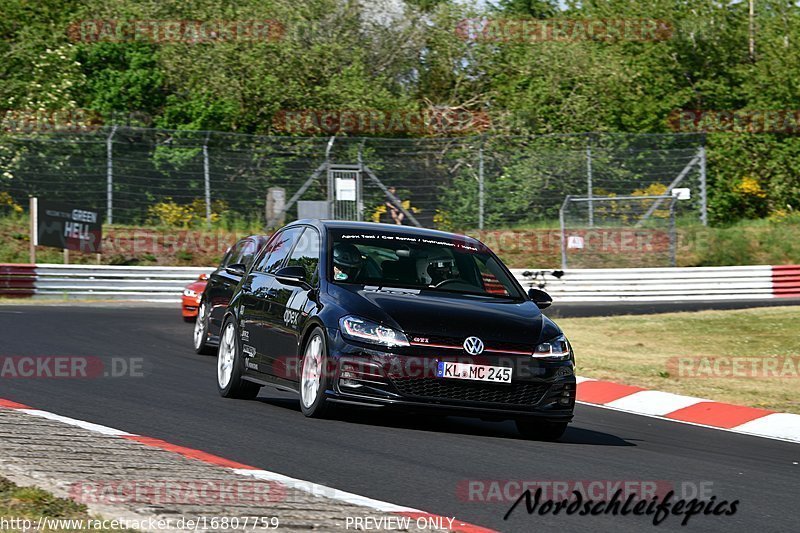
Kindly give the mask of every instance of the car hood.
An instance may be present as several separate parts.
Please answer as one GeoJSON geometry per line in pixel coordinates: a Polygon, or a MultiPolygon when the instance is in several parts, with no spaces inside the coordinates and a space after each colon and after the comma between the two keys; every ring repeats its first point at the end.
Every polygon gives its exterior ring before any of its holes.
{"type": "Polygon", "coordinates": [[[354,286],[339,286],[336,291],[347,302],[342,302],[342,308],[353,314],[400,329],[410,336],[464,338],[474,335],[482,339],[509,343],[534,344],[540,337],[544,326],[554,326],[531,301],[517,301],[500,298],[491,298],[462,295],[440,291],[415,291],[404,289],[373,289],[354,286]]]}
{"type": "Polygon", "coordinates": [[[207,281],[196,281],[189,284],[184,288],[188,289],[193,290],[199,294],[202,293],[207,285],[207,281]]]}

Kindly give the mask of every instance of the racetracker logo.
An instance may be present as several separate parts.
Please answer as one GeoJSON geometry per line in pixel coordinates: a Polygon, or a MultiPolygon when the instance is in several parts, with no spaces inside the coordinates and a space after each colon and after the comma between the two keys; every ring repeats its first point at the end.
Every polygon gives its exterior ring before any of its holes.
{"type": "Polygon", "coordinates": [[[670,248],[670,236],[668,231],[653,229],[628,229],[610,228],[608,229],[571,229],[566,232],[563,239],[560,230],[490,231],[476,230],[468,231],[467,235],[480,241],[497,253],[504,254],[519,252],[544,252],[559,253],[562,247],[562,240],[567,240],[565,245],[571,253],[605,253],[650,254],[657,252],[667,252],[670,248]]]}
{"type": "Polygon", "coordinates": [[[241,235],[220,231],[210,232],[186,230],[164,233],[146,229],[112,229],[103,234],[102,249],[106,254],[130,255],[135,257],[144,254],[152,255],[156,258],[171,256],[179,252],[185,253],[200,254],[204,253],[221,256],[235,243],[246,235],[241,235]]]}
{"type": "Polygon", "coordinates": [[[0,131],[11,134],[58,133],[90,133],[98,130],[104,123],[103,117],[95,111],[84,109],[37,110],[29,109],[14,109],[12,110],[0,110],[0,131]]]}
{"type": "Polygon", "coordinates": [[[396,110],[385,111],[368,109],[361,110],[281,110],[273,117],[273,128],[279,132],[312,135],[320,134],[333,135],[343,133],[355,135],[384,134],[397,134],[402,133],[426,135],[479,133],[489,129],[491,125],[490,117],[484,112],[454,109],[431,109],[418,111],[396,110]]]}
{"type": "Polygon", "coordinates": [[[117,504],[132,503],[162,505],[240,505],[267,504],[286,501],[287,497],[286,487],[276,482],[268,481],[233,481],[192,479],[167,480],[125,480],[85,481],[74,483],[69,488],[70,499],[83,504],[117,504]]]}
{"type": "Polygon", "coordinates": [[[667,368],[670,374],[682,378],[800,378],[800,356],[752,356],[716,357],[700,356],[696,357],[675,357],[668,359],[667,368]]]}
{"type": "MultiPolygon", "coordinates": [[[[587,498],[598,500],[608,499],[620,489],[624,498],[633,495],[640,499],[647,499],[664,495],[675,489],[675,482],[662,480],[462,480],[457,484],[456,493],[459,501],[485,503],[511,503],[517,500],[528,490],[541,490],[543,499],[564,499],[573,497],[576,492],[587,498]]],[[[681,494],[692,494],[694,498],[710,496],[713,486],[713,482],[685,482],[681,489],[681,494]]]]}
{"type": "Polygon", "coordinates": [[[118,357],[102,358],[94,356],[0,356],[0,379],[93,379],[104,378],[145,377],[145,366],[144,359],[139,357],[127,358],[118,357]]]}
{"type": "Polygon", "coordinates": [[[474,18],[461,20],[456,29],[456,34],[463,40],[478,42],[520,43],[559,42],[580,42],[593,41],[606,42],[629,41],[641,42],[646,41],[662,41],[672,38],[674,31],[673,26],[668,21],[652,19],[505,19],[474,18]]]}
{"type": "Polygon", "coordinates": [[[282,39],[285,27],[279,22],[272,20],[155,20],[115,19],[83,19],[71,23],[67,29],[68,37],[74,42],[87,43],[110,42],[144,42],[158,44],[178,43],[189,44],[202,44],[222,42],[272,42],[282,39]]]}
{"type": "Polygon", "coordinates": [[[667,119],[668,125],[673,131],[693,133],[775,133],[796,134],[800,133],[800,110],[676,110],[671,112],[667,119]]]}

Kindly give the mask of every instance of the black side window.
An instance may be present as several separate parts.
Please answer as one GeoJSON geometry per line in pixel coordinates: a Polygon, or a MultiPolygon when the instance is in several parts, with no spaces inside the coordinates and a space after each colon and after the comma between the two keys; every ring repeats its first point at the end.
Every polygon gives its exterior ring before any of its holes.
{"type": "Polygon", "coordinates": [[[254,259],[256,252],[256,247],[255,243],[251,240],[247,240],[241,252],[240,258],[238,262],[245,264],[248,270],[254,259]]]}
{"type": "Polygon", "coordinates": [[[306,274],[306,278],[311,285],[316,285],[318,281],[319,275],[318,267],[320,259],[320,253],[321,239],[319,234],[314,228],[306,228],[294,249],[286,266],[302,266],[305,270],[306,274]]]}
{"type": "Polygon", "coordinates": [[[239,241],[233,245],[226,255],[222,262],[221,267],[224,268],[231,265],[239,262],[238,259],[240,257],[242,249],[244,245],[244,241],[239,241]]]}
{"type": "Polygon", "coordinates": [[[273,273],[281,267],[284,260],[291,250],[294,243],[304,228],[290,228],[275,235],[267,246],[263,257],[259,263],[257,268],[258,272],[273,273]]]}

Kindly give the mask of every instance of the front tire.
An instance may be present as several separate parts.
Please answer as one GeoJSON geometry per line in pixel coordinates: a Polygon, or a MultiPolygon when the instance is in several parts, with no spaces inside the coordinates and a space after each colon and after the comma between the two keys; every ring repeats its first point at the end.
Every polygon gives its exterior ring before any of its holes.
{"type": "Polygon", "coordinates": [[[223,325],[217,361],[217,384],[220,395],[227,398],[248,399],[254,399],[259,393],[261,386],[243,379],[244,362],[241,353],[237,336],[236,325],[232,318],[227,318],[223,325]]]}
{"type": "Polygon", "coordinates": [[[324,418],[330,410],[330,405],[325,394],[329,381],[327,348],[325,336],[321,330],[317,328],[310,336],[305,346],[301,365],[300,398],[301,410],[306,417],[315,418],[324,418]]]}
{"type": "Polygon", "coordinates": [[[204,300],[200,305],[196,319],[193,335],[193,345],[196,353],[202,355],[211,355],[214,353],[214,349],[208,343],[208,326],[209,312],[208,305],[204,300]]]}
{"type": "Polygon", "coordinates": [[[532,440],[555,441],[562,437],[568,427],[568,422],[553,422],[545,420],[530,418],[521,418],[516,420],[516,426],[519,432],[524,438],[532,440]]]}

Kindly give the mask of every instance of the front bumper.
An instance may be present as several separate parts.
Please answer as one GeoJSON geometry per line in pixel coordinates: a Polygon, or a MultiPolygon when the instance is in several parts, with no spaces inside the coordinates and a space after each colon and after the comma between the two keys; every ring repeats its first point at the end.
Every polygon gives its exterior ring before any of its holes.
{"type": "Polygon", "coordinates": [[[505,419],[529,416],[568,421],[573,417],[576,385],[573,360],[557,361],[546,361],[528,356],[496,354],[471,357],[462,352],[454,354],[433,348],[414,347],[385,351],[349,342],[342,338],[338,330],[329,330],[332,379],[327,393],[331,401],[373,407],[391,407],[412,410],[434,410],[449,414],[497,419],[505,419]],[[511,384],[502,384],[477,381],[448,379],[435,377],[439,361],[450,361],[513,368],[511,384]]]}
{"type": "Polygon", "coordinates": [[[200,301],[200,297],[192,297],[182,296],[182,316],[185,318],[196,318],[198,314],[199,307],[200,301]]]}

